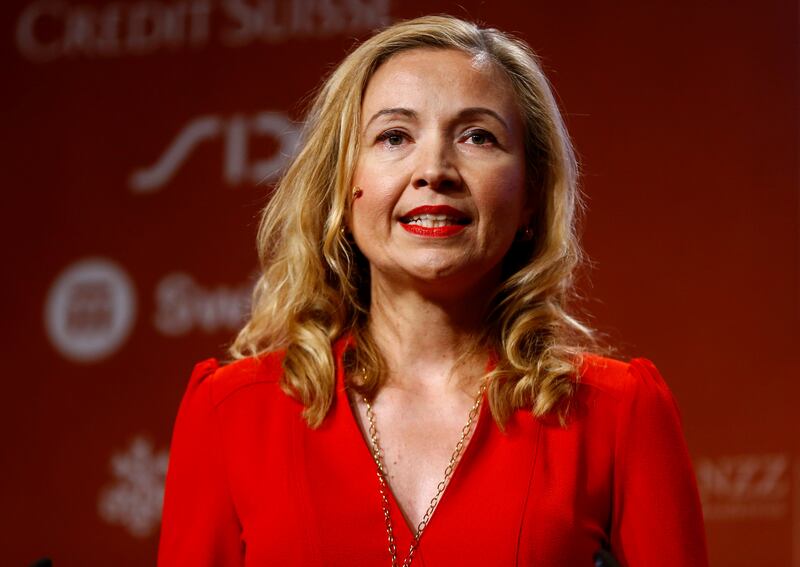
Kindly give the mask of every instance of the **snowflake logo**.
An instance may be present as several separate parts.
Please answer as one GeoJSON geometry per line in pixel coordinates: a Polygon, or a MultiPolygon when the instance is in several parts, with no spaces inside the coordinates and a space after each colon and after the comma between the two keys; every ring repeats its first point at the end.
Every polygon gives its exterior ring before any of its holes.
{"type": "Polygon", "coordinates": [[[113,454],[110,463],[112,473],[116,480],[101,491],[98,503],[98,514],[111,525],[123,525],[132,536],[143,539],[153,534],[159,524],[162,510],[164,487],[169,453],[165,450],[156,453],[150,440],[142,436],[136,436],[126,451],[113,454]]]}

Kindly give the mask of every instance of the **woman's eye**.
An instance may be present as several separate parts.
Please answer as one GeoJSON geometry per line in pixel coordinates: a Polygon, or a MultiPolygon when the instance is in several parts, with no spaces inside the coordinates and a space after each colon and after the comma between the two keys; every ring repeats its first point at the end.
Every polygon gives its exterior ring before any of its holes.
{"type": "Polygon", "coordinates": [[[402,144],[405,140],[405,136],[402,132],[390,130],[382,133],[378,136],[378,141],[382,142],[390,146],[398,146],[402,144]]]}
{"type": "Polygon", "coordinates": [[[496,143],[496,140],[493,135],[486,131],[482,130],[478,130],[467,133],[466,138],[467,141],[474,145],[484,145],[494,143],[496,143]]]}

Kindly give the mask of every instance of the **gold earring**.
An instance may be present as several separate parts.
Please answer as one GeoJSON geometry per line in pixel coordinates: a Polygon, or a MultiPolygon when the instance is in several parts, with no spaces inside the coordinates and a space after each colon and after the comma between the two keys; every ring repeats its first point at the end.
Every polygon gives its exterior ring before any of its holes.
{"type": "Polygon", "coordinates": [[[534,230],[530,225],[526,225],[522,230],[517,233],[519,241],[529,241],[533,239],[534,235],[534,230]]]}
{"type": "Polygon", "coordinates": [[[363,192],[361,188],[357,186],[352,187],[352,196],[353,200],[355,200],[359,198],[363,195],[363,192]]]}

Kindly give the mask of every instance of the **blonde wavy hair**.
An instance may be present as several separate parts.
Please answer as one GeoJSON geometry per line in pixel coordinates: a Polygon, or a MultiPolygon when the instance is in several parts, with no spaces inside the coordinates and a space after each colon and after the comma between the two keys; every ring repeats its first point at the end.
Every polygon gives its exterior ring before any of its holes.
{"type": "Polygon", "coordinates": [[[486,312],[484,329],[476,344],[497,354],[497,366],[486,375],[488,399],[493,416],[501,429],[513,411],[525,407],[538,417],[556,411],[563,425],[574,390],[582,346],[593,332],[566,312],[566,304],[572,290],[573,274],[582,257],[575,226],[579,200],[576,159],[553,93],[535,55],[525,43],[495,29],[481,29],[477,25],[449,16],[430,16],[394,24],[361,44],[336,68],[317,93],[307,116],[301,149],[281,179],[263,213],[257,239],[262,272],[254,290],[251,315],[229,350],[235,359],[284,350],[282,389],[305,405],[304,417],[310,427],[319,427],[329,410],[334,396],[336,368],[331,343],[349,333],[354,339],[345,361],[353,376],[350,386],[371,399],[383,383],[384,359],[366,329],[369,311],[369,265],[343,230],[350,206],[352,177],[359,151],[362,100],[367,84],[377,68],[395,54],[417,48],[458,50],[487,57],[506,73],[512,85],[524,120],[528,186],[534,203],[533,238],[517,240],[503,261],[503,279],[486,312]]]}

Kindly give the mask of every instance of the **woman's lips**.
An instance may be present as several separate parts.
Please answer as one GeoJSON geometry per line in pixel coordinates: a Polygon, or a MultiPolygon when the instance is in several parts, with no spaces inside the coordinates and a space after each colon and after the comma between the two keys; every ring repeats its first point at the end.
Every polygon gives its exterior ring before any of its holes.
{"type": "Polygon", "coordinates": [[[436,227],[427,227],[418,225],[401,223],[401,227],[407,231],[413,234],[426,237],[434,237],[439,238],[452,236],[462,231],[466,225],[448,225],[436,227]]]}
{"type": "Polygon", "coordinates": [[[455,208],[444,205],[427,205],[410,210],[399,218],[400,225],[407,231],[413,234],[421,236],[439,238],[451,236],[460,232],[471,222],[469,216],[455,208]]]}

